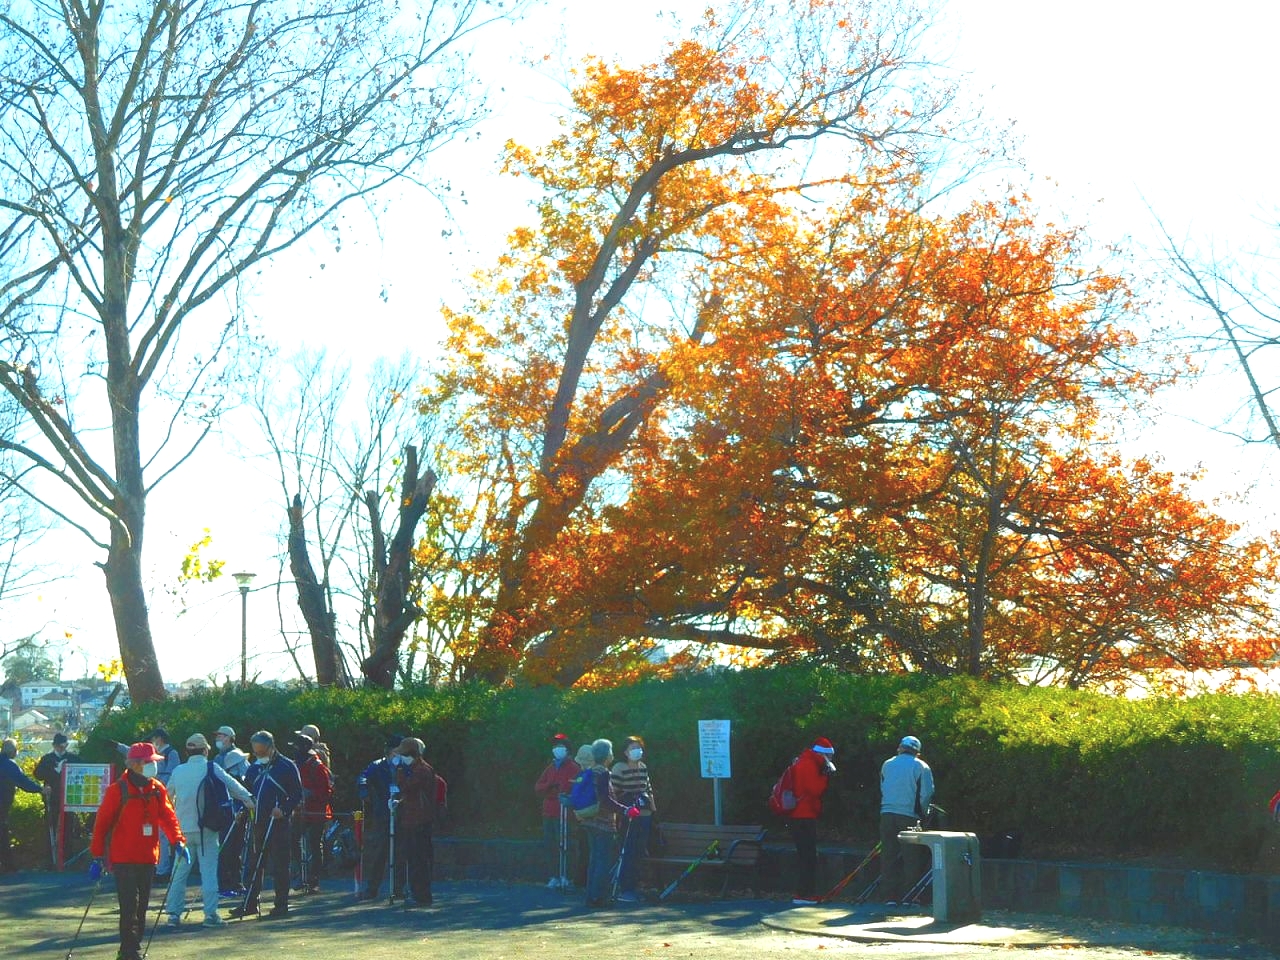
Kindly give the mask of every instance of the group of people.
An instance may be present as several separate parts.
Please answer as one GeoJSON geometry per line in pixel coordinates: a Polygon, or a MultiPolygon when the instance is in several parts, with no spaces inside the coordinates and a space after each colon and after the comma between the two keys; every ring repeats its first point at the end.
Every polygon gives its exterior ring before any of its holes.
{"type": "Polygon", "coordinates": [[[645,756],[645,743],[639,735],[627,737],[619,757],[615,757],[612,741],[603,738],[581,746],[573,758],[569,758],[570,742],[564,733],[556,733],[551,740],[552,757],[534,785],[535,794],[542,800],[543,834],[552,871],[548,886],[553,888],[573,886],[565,871],[570,858],[579,866],[576,872],[590,908],[605,907],[616,885],[618,901],[638,901],[637,885],[640,864],[648,849],[653,821],[657,808],[645,756]],[[574,859],[563,856],[570,843],[579,853],[574,859]],[[572,824],[577,827],[572,842],[569,833],[572,824]]]}
{"type": "MultiPolygon", "coordinates": [[[[124,759],[125,773],[107,788],[93,825],[90,877],[99,881],[108,863],[114,876],[119,901],[120,960],[139,958],[153,882],[169,882],[162,911],[170,928],[181,928],[186,911],[186,888],[191,869],[199,869],[204,927],[220,927],[227,921],[219,912],[220,899],[236,898],[229,917],[283,918],[289,916],[291,885],[305,893],[319,892],[323,860],[323,834],[332,813],[333,778],[329,768],[329,752],[314,724],[296,730],[285,753],[271,732],[259,729],[249,739],[249,754],[237,748],[234,728],[219,727],[212,742],[201,732],[188,736],[183,759],[160,728],[136,744],[116,744],[124,759]],[[265,880],[270,880],[273,903],[264,914],[259,907],[265,880]]],[[[397,737],[360,778],[361,790],[385,800],[381,819],[371,801],[369,856],[375,857],[380,838],[383,850],[400,854],[410,894],[404,897],[405,906],[431,902],[431,829],[440,780],[424,758],[425,745],[414,737],[397,737]]],[[[376,896],[378,876],[366,872],[368,897],[376,896]]]]}
{"type": "MultiPolygon", "coordinates": [[[[600,908],[607,902],[611,877],[619,902],[636,902],[638,872],[648,849],[656,805],[642,737],[628,736],[617,759],[610,740],[601,739],[582,746],[571,759],[569,737],[559,732],[551,738],[551,758],[533,787],[541,801],[542,833],[551,872],[548,887],[585,886],[587,906],[600,908]],[[576,857],[564,857],[566,846],[574,850],[576,857]]],[[[927,817],[935,793],[932,771],[920,755],[923,748],[918,737],[902,737],[895,756],[885,761],[880,770],[880,898],[889,906],[897,905],[922,871],[918,859],[923,849],[901,845],[898,833],[917,826],[927,817]]],[[[835,749],[827,738],[818,737],[791,763],[787,777],[789,797],[784,815],[797,851],[797,882],[793,905],[817,905],[817,824],[834,766],[835,749]]]]}
{"type": "MultiPolygon", "coordinates": [[[[117,743],[126,771],[106,791],[93,828],[91,875],[97,880],[107,862],[115,876],[120,908],[121,959],[138,957],[153,882],[170,882],[162,909],[171,927],[181,927],[186,911],[185,892],[191,869],[200,871],[203,926],[221,926],[220,899],[238,899],[229,916],[287,917],[291,885],[305,894],[320,891],[325,825],[330,821],[333,786],[329,752],[314,724],[295,731],[287,753],[278,749],[273,734],[261,729],[249,738],[250,753],[237,748],[235,729],[222,725],[210,741],[202,732],[188,736],[183,757],[161,727],[134,744],[117,743]],[[258,910],[264,879],[270,879],[274,903],[264,915],[258,910]]],[[[640,864],[647,853],[657,806],[642,736],[628,736],[616,757],[611,740],[597,739],[572,753],[569,737],[559,732],[550,739],[550,759],[533,786],[540,803],[552,888],[582,886],[589,907],[636,900],[640,864]]],[[[361,881],[356,900],[376,900],[385,881],[388,897],[409,907],[432,903],[433,829],[447,800],[447,786],[426,760],[424,743],[396,733],[386,739],[383,753],[362,771],[355,786],[364,807],[361,881]]],[[[898,833],[917,825],[929,811],[935,787],[918,738],[906,735],[880,772],[880,898],[890,905],[899,901],[913,880],[912,849],[899,844],[898,833]]],[[[816,904],[817,824],[834,765],[834,746],[819,737],[792,762],[785,778],[790,797],[784,814],[798,854],[797,905],[816,904]]],[[[59,782],[64,764],[76,760],[60,733],[29,779],[15,763],[16,743],[7,739],[0,748],[0,868],[11,869],[7,822],[15,788],[45,794],[51,832],[61,814],[59,782]]]]}
{"type": "MultiPolygon", "coordinates": [[[[909,735],[902,738],[894,755],[882,764],[879,777],[880,795],[879,845],[880,877],[877,893],[886,906],[897,906],[922,872],[919,856],[928,854],[922,848],[904,846],[899,839],[899,832],[918,827],[927,817],[934,797],[934,783],[931,769],[921,757],[922,743],[917,737],[909,735]]],[[[793,903],[802,907],[819,903],[816,887],[817,867],[817,822],[822,812],[822,802],[835,768],[833,745],[825,738],[817,738],[793,763],[790,769],[791,796],[786,818],[797,851],[798,881],[793,903]]]]}

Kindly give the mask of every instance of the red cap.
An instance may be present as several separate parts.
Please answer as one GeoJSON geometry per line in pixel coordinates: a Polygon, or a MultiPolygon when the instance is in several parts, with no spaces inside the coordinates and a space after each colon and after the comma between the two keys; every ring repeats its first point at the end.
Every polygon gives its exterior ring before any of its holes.
{"type": "Polygon", "coordinates": [[[126,759],[130,761],[159,762],[164,759],[161,755],[157,754],[152,743],[139,742],[131,745],[127,751],[126,759]]]}
{"type": "Polygon", "coordinates": [[[556,733],[551,739],[553,743],[559,743],[567,745],[569,743],[569,739],[567,735],[563,733],[556,733]]]}

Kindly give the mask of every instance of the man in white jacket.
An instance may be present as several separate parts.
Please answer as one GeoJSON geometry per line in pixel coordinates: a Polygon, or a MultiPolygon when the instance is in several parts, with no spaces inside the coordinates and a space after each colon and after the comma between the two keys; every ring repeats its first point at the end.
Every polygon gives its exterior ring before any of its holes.
{"type": "Polygon", "coordinates": [[[200,827],[199,822],[204,806],[201,796],[204,781],[208,776],[221,783],[230,797],[241,802],[252,812],[254,807],[252,797],[248,790],[218,764],[209,760],[209,743],[203,734],[195,733],[186,742],[187,760],[172,773],[168,786],[169,794],[184,833],[188,838],[190,861],[178,860],[165,905],[169,927],[178,927],[181,922],[188,877],[193,865],[200,871],[204,916],[203,925],[207,927],[221,926],[225,922],[218,913],[219,888],[218,881],[219,834],[217,830],[200,827]]]}

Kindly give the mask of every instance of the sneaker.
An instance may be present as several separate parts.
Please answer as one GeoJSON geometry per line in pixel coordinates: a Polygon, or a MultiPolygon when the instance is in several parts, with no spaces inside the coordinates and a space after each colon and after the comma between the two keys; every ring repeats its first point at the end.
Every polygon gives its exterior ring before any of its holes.
{"type": "Polygon", "coordinates": [[[900,904],[895,900],[888,900],[884,902],[884,907],[895,908],[900,904]]]}
{"type": "Polygon", "coordinates": [[[225,926],[226,922],[221,916],[217,915],[205,917],[202,923],[202,927],[211,928],[225,926]]]}
{"type": "Polygon", "coordinates": [[[801,897],[797,896],[792,899],[791,904],[797,906],[811,906],[816,905],[820,902],[816,899],[807,897],[801,897]]]}
{"type": "Polygon", "coordinates": [[[619,894],[616,899],[620,902],[631,903],[636,903],[640,902],[640,897],[634,892],[624,892],[619,894]]]}
{"type": "Polygon", "coordinates": [[[181,925],[181,916],[177,914],[170,914],[166,920],[164,926],[168,929],[178,929],[181,925]]]}
{"type": "Polygon", "coordinates": [[[545,888],[554,890],[562,888],[561,887],[560,877],[551,877],[545,888]]]}
{"type": "Polygon", "coordinates": [[[279,919],[288,917],[290,913],[289,907],[274,907],[267,913],[262,915],[262,919],[279,919]]]}
{"type": "Polygon", "coordinates": [[[233,907],[229,912],[229,916],[233,919],[241,919],[247,916],[259,914],[259,908],[255,905],[246,909],[242,906],[233,907]]]}

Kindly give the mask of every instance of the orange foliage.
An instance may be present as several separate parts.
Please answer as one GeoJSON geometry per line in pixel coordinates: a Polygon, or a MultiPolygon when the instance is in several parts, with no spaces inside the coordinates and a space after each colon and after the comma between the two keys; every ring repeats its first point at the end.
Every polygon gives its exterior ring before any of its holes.
{"type": "Polygon", "coordinates": [[[905,112],[889,80],[909,68],[909,42],[920,23],[878,3],[792,2],[785,39],[769,34],[746,0],[723,22],[710,13],[697,37],[672,44],[661,61],[633,70],[593,61],[584,68],[565,134],[540,151],[508,145],[507,168],[542,185],[537,227],[517,230],[496,268],[478,277],[469,308],[450,312],[449,360],[435,399],[454,414],[454,485],[475,495],[477,508],[454,519],[476,545],[465,572],[482,591],[486,621],[460,644],[472,675],[597,684],[697,665],[707,646],[746,658],[821,656],[858,668],[1033,676],[1069,683],[1116,680],[1133,671],[1253,660],[1270,651],[1271,614],[1263,595],[1276,576],[1274,546],[1248,540],[1151,464],[1125,462],[1108,448],[1107,420],[1127,399],[1159,389],[1168,379],[1141,374],[1130,319],[1136,307],[1123,277],[1088,268],[1079,235],[1039,224],[1022,195],[980,201],[956,214],[930,214],[919,187],[929,169],[921,144],[941,102],[921,92],[905,112]],[[807,181],[792,159],[797,143],[840,139],[840,164],[807,181]],[[670,659],[648,656],[659,641],[670,659]]]}

